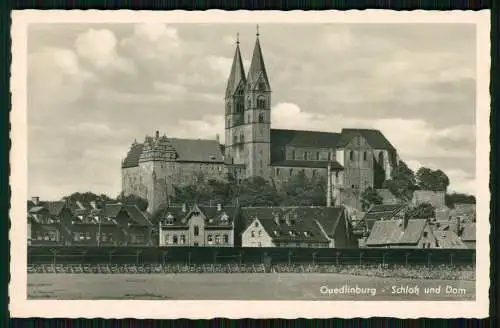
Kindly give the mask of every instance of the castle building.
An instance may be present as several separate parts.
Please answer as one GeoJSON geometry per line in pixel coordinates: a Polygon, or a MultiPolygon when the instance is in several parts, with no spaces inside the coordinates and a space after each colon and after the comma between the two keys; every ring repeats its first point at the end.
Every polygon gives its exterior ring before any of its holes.
{"type": "Polygon", "coordinates": [[[143,143],[134,142],[122,163],[122,190],[125,195],[134,194],[147,199],[149,204],[148,211],[152,212],[168,201],[168,197],[173,191],[173,185],[194,182],[202,175],[207,179],[225,179],[230,175],[238,180],[259,176],[273,180],[277,185],[302,171],[308,176],[326,176],[330,167],[332,197],[338,205],[345,203],[351,206],[357,206],[360,193],[368,187],[381,188],[383,181],[389,178],[398,159],[396,150],[380,131],[368,129],[344,129],[339,133],[271,129],[271,84],[266,69],[258,32],[248,74],[245,73],[238,39],[225,94],[225,144],[220,144],[218,136],[212,140],[170,138],[157,132],[154,137],[146,136],[143,143]]]}

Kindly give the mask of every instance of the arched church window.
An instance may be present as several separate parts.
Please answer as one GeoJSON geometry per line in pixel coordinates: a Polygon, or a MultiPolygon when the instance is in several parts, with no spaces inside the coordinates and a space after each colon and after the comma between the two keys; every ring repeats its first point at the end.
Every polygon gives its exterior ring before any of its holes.
{"type": "Polygon", "coordinates": [[[250,114],[248,114],[247,117],[247,123],[250,123],[250,114]]]}
{"type": "Polygon", "coordinates": [[[264,116],[261,112],[259,115],[259,123],[263,123],[264,121],[264,116]]]}
{"type": "Polygon", "coordinates": [[[247,107],[250,108],[251,108],[251,97],[248,97],[247,100],[247,107]]]}
{"type": "Polygon", "coordinates": [[[382,164],[384,163],[384,156],[383,152],[380,152],[378,158],[379,156],[379,163],[382,164]]]}
{"type": "Polygon", "coordinates": [[[237,137],[235,134],[233,137],[233,144],[237,144],[237,137]]]}
{"type": "Polygon", "coordinates": [[[354,151],[350,151],[349,156],[349,158],[352,162],[354,159],[354,151]]]}
{"type": "Polygon", "coordinates": [[[243,132],[240,132],[240,142],[243,143],[244,143],[244,136],[243,132]]]}
{"type": "Polygon", "coordinates": [[[257,102],[257,108],[260,109],[264,109],[266,105],[266,102],[264,97],[263,96],[259,96],[261,97],[258,97],[257,102]]]}
{"type": "Polygon", "coordinates": [[[365,162],[367,159],[367,155],[368,155],[367,151],[364,151],[363,158],[365,162]]]}

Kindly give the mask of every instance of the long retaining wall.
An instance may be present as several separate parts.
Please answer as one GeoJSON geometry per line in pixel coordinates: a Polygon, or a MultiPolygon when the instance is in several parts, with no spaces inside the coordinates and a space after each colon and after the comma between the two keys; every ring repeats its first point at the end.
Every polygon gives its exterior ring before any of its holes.
{"type": "Polygon", "coordinates": [[[28,250],[28,264],[56,263],[61,264],[95,264],[99,263],[120,264],[207,264],[212,263],[267,264],[333,264],[346,265],[383,263],[404,265],[411,264],[430,264],[434,265],[447,264],[475,265],[475,249],[379,249],[369,248],[365,249],[299,248],[226,248],[204,247],[170,247],[166,248],[152,247],[82,247],[74,246],[64,247],[30,246],[28,250]]]}

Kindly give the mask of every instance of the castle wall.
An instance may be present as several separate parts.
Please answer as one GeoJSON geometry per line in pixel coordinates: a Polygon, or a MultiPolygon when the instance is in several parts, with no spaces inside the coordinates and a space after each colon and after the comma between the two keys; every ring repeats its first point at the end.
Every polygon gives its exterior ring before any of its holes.
{"type": "Polygon", "coordinates": [[[423,203],[429,203],[435,207],[436,209],[440,209],[446,206],[445,203],[445,192],[443,191],[437,191],[437,192],[425,190],[418,190],[414,192],[414,193],[412,201],[412,206],[416,206],[423,203]]]}

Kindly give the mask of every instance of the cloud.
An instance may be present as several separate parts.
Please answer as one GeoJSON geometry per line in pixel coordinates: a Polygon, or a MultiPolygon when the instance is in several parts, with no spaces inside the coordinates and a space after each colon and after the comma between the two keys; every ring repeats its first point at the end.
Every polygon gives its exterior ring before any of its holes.
{"type": "Polygon", "coordinates": [[[117,50],[117,40],[115,35],[112,31],[105,29],[90,29],[84,33],[80,34],[75,41],[75,47],[76,51],[80,57],[86,60],[98,70],[103,70],[118,71],[133,74],[135,71],[135,67],[131,61],[118,55],[117,50]]]}
{"type": "Polygon", "coordinates": [[[151,23],[144,24],[135,24],[134,29],[132,34],[124,38],[120,41],[120,45],[136,62],[152,60],[156,61],[165,62],[179,56],[182,49],[180,48],[181,42],[176,29],[165,24],[151,23]]]}

